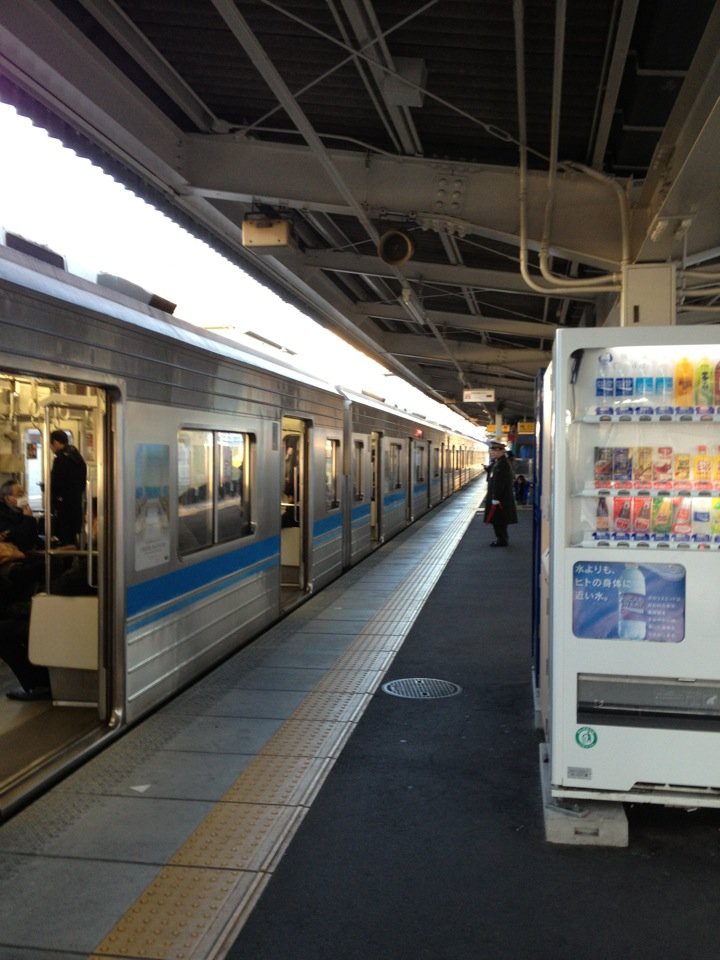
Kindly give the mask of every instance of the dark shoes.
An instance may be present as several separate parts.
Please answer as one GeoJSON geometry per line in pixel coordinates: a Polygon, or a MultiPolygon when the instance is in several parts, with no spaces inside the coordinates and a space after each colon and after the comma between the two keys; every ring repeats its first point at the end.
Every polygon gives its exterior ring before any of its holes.
{"type": "Polygon", "coordinates": [[[491,548],[492,547],[507,547],[509,544],[506,542],[501,542],[496,540],[490,543],[491,548]]]}
{"type": "Polygon", "coordinates": [[[10,700],[23,701],[38,701],[51,699],[51,692],[49,687],[36,687],[29,690],[21,690],[8,692],[6,695],[10,700]]]}

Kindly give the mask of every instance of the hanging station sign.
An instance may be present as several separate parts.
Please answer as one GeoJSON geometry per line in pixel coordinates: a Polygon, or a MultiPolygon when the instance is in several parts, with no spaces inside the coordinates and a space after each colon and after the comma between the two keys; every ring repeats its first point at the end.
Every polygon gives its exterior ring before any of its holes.
{"type": "Polygon", "coordinates": [[[463,401],[466,402],[491,403],[495,401],[495,389],[465,389],[463,392],[463,401]]]}

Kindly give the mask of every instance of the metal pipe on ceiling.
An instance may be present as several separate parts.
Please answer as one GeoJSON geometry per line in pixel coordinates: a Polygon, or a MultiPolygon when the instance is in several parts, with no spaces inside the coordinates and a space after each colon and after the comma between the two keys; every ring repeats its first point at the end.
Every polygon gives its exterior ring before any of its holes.
{"type": "MultiPolygon", "coordinates": [[[[548,173],[548,196],[545,208],[544,225],[539,254],[539,263],[541,274],[546,281],[571,289],[596,286],[599,278],[582,279],[562,277],[552,273],[549,260],[550,237],[555,200],[555,186],[558,163],[562,86],[563,81],[566,15],[567,11],[566,0],[556,0],[556,22],[554,51],[550,154],[548,173]]],[[[618,184],[614,181],[610,181],[593,170],[590,175],[614,186],[619,200],[622,238],[622,267],[627,264],[629,245],[629,229],[625,198],[618,184]]],[[[621,274],[609,274],[607,280],[613,283],[621,283],[621,274]]],[[[586,173],[580,166],[572,167],[586,173]]]]}
{"type": "MultiPolygon", "coordinates": [[[[520,162],[519,167],[520,237],[520,269],[523,280],[534,291],[545,294],[556,293],[564,296],[581,281],[568,281],[570,287],[558,284],[554,289],[537,283],[529,274],[528,252],[527,201],[528,178],[527,173],[527,124],[526,83],[524,63],[524,7],[523,0],[513,0],[513,12],[515,31],[516,61],[516,73],[518,93],[518,118],[520,162]]],[[[591,285],[581,284],[583,294],[615,292],[620,291],[620,284],[591,281],[591,285]]]]}
{"type": "MultiPolygon", "coordinates": [[[[562,88],[564,69],[564,59],[566,16],[567,12],[566,0],[556,0],[556,14],[551,121],[550,155],[548,171],[548,196],[545,208],[544,225],[539,254],[539,263],[541,274],[546,281],[570,289],[596,286],[607,279],[609,283],[617,284],[621,282],[621,273],[608,274],[606,278],[597,278],[583,279],[562,277],[552,273],[549,262],[550,237],[555,201],[555,187],[558,162],[562,88]]],[[[624,195],[615,181],[610,181],[617,187],[620,210],[623,251],[623,267],[627,262],[629,243],[628,220],[624,195]]],[[[596,179],[606,182],[607,178],[592,171],[596,179]]]]}

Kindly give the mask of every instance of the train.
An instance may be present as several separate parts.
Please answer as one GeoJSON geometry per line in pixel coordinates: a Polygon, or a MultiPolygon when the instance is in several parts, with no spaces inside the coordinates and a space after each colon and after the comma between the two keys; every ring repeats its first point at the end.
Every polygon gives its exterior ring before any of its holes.
{"type": "MultiPolygon", "coordinates": [[[[40,702],[17,702],[0,695],[0,816],[4,818],[262,632],[424,514],[483,473],[485,442],[401,411],[373,397],[326,384],[290,364],[187,324],[161,309],[10,248],[0,246],[0,482],[13,478],[23,485],[42,532],[34,557],[39,576],[26,613],[30,661],[49,670],[51,696],[40,702]],[[87,462],[82,529],[74,545],[58,547],[52,533],[50,432],[62,429],[87,462]],[[76,596],[54,592],[55,570],[70,560],[84,563],[88,587],[76,596]]],[[[18,684],[0,660],[0,692],[18,684]]]]}

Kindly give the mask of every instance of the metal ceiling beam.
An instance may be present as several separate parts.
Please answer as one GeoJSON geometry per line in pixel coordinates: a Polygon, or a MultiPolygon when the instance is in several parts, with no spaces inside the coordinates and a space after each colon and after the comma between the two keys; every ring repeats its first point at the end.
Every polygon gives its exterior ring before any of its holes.
{"type": "Polygon", "coordinates": [[[408,109],[391,103],[384,93],[385,79],[388,74],[383,65],[395,72],[395,66],[384,39],[370,0],[339,0],[361,48],[368,51],[364,59],[355,58],[354,63],[364,83],[366,78],[365,66],[373,78],[375,89],[371,91],[371,97],[377,108],[379,99],[382,105],[378,112],[384,122],[389,122],[391,135],[397,144],[400,152],[411,155],[422,153],[419,137],[413,120],[408,109]]]}
{"type": "Polygon", "coordinates": [[[620,13],[604,89],[592,156],[591,164],[595,169],[602,170],[603,164],[622,80],[640,0],[623,0],[620,13]]]}
{"type": "MultiPolygon", "coordinates": [[[[356,204],[360,204],[365,217],[403,220],[460,237],[479,236],[517,246],[519,241],[517,169],[465,163],[452,164],[442,161],[323,148],[329,162],[345,185],[343,192],[328,180],[324,162],[320,162],[313,147],[245,140],[239,135],[190,135],[183,140],[180,166],[192,192],[199,196],[246,203],[257,201],[280,207],[315,210],[357,217],[356,204]]],[[[620,263],[621,247],[617,199],[613,191],[589,177],[574,173],[559,175],[556,181],[556,222],[553,233],[553,254],[605,270],[620,263]]],[[[546,176],[536,171],[529,174],[528,219],[531,246],[540,246],[546,198],[546,176]]]]}
{"type": "MultiPolygon", "coordinates": [[[[518,368],[547,365],[551,358],[551,351],[517,348],[501,348],[459,341],[447,340],[448,349],[459,362],[488,364],[518,368]]],[[[438,359],[442,358],[433,339],[421,336],[383,333],[377,336],[378,342],[389,352],[396,356],[421,359],[438,359]]]]}
{"type": "Polygon", "coordinates": [[[214,132],[227,132],[230,126],[218,117],[207,107],[167,61],[138,29],[113,0],[80,0],[83,6],[175,104],[199,129],[214,132]]]}
{"type": "MultiPolygon", "coordinates": [[[[542,299],[542,295],[528,289],[519,273],[431,263],[413,259],[403,265],[403,274],[408,281],[419,283],[437,283],[452,286],[469,286],[482,290],[527,295],[542,299]]],[[[304,257],[306,266],[318,270],[391,278],[391,270],[380,258],[356,253],[326,251],[307,251],[304,257]]],[[[592,302],[593,296],[579,297],[592,302]]]]}
{"type": "Polygon", "coordinates": [[[176,168],[179,131],[145,96],[127,82],[127,78],[104,57],[49,0],[25,0],[21,4],[9,3],[0,4],[0,69],[39,101],[102,147],[153,183],[166,190],[183,186],[183,178],[176,168]]]}
{"type": "MultiPolygon", "coordinates": [[[[553,339],[558,326],[553,324],[493,317],[484,315],[470,316],[466,314],[443,311],[430,310],[426,308],[426,312],[436,325],[449,327],[475,333],[491,333],[512,336],[516,336],[520,338],[553,339]]],[[[376,317],[400,322],[406,319],[401,310],[391,304],[379,303],[360,303],[353,309],[352,315],[358,318],[376,317]]]]}
{"type": "Polygon", "coordinates": [[[716,2],[684,83],[656,149],[639,200],[639,209],[635,219],[635,247],[637,261],[681,260],[683,256],[720,246],[720,167],[716,159],[720,153],[720,0],[716,2]]]}
{"type": "MultiPolygon", "coordinates": [[[[232,0],[210,0],[290,118],[304,138],[321,170],[337,191],[340,197],[348,206],[348,211],[360,222],[371,241],[377,246],[379,239],[379,232],[345,175],[336,164],[285,83],[232,0]]],[[[413,291],[406,288],[403,293],[401,302],[409,314],[417,317],[419,322],[425,322],[432,329],[432,324],[423,315],[422,307],[413,291]]],[[[391,268],[398,279],[402,281],[402,273],[395,268],[391,268]]],[[[440,347],[445,347],[442,338],[436,333],[440,347]]],[[[463,377],[462,370],[458,367],[459,378],[463,377]]]]}

